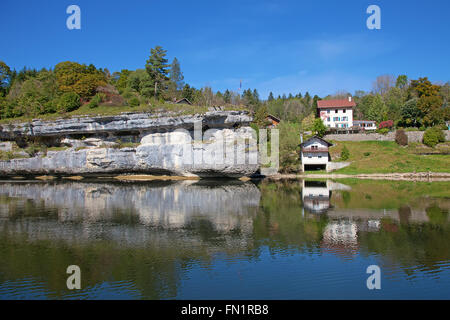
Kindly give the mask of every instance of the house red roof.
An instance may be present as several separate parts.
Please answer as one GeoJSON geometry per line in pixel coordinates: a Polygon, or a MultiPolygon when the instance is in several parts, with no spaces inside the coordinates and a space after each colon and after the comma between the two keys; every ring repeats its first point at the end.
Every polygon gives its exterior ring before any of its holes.
{"type": "Polygon", "coordinates": [[[354,107],[357,105],[356,104],[353,100],[349,101],[348,99],[337,99],[333,100],[321,100],[317,102],[318,108],[331,108],[350,107],[354,107]]]}

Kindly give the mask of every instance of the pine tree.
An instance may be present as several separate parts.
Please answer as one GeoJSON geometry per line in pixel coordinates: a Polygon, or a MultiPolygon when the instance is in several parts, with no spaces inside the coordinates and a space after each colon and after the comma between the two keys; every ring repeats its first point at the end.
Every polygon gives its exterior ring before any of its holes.
{"type": "Polygon", "coordinates": [[[273,101],[274,99],[273,93],[271,92],[270,92],[268,97],[268,101],[273,101]]]}
{"type": "Polygon", "coordinates": [[[155,97],[158,96],[158,90],[164,89],[166,83],[168,79],[167,75],[168,73],[168,61],[165,57],[167,51],[160,46],[157,46],[153,49],[151,49],[151,54],[146,64],[146,69],[154,85],[154,93],[155,97]]]}
{"type": "Polygon", "coordinates": [[[223,97],[225,103],[231,103],[231,97],[232,99],[231,92],[227,89],[224,94],[223,97]]]}
{"type": "Polygon", "coordinates": [[[169,73],[169,77],[172,82],[176,85],[176,90],[182,90],[184,86],[184,77],[182,72],[181,71],[180,64],[177,58],[175,57],[172,62],[169,73]]]}
{"type": "Polygon", "coordinates": [[[258,94],[257,89],[254,89],[252,94],[254,99],[255,104],[256,103],[259,103],[259,92],[258,94]]]}

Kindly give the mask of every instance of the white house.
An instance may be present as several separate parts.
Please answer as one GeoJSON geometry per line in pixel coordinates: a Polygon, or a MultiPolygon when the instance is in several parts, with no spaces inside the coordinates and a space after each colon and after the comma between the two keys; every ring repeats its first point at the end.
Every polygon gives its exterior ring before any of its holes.
{"type": "Polygon", "coordinates": [[[327,211],[330,207],[330,202],[331,192],[327,181],[309,181],[303,180],[302,195],[303,207],[309,211],[313,213],[321,213],[327,211]]]}
{"type": "Polygon", "coordinates": [[[320,117],[326,126],[330,128],[351,128],[353,125],[353,109],[356,105],[351,96],[347,99],[323,100],[317,102],[319,114],[320,117]]]}
{"type": "Polygon", "coordinates": [[[333,145],[329,142],[317,136],[315,136],[300,144],[301,152],[302,171],[310,167],[322,167],[328,171],[329,169],[329,161],[331,160],[329,154],[329,147],[333,145]]]}
{"type": "Polygon", "coordinates": [[[363,130],[376,130],[377,128],[376,123],[375,121],[363,120],[354,120],[353,123],[354,126],[357,127],[361,128],[363,130]]]}

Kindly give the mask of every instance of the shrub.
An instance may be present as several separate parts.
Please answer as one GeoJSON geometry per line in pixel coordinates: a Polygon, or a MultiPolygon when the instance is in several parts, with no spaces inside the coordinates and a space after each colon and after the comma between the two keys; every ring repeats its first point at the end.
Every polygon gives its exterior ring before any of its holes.
{"type": "Polygon", "coordinates": [[[96,94],[91,100],[88,105],[88,107],[92,109],[97,108],[102,101],[102,99],[100,95],[98,94],[96,94]]]}
{"type": "Polygon", "coordinates": [[[371,152],[364,152],[364,156],[368,157],[369,156],[371,155],[371,152]]]}
{"type": "Polygon", "coordinates": [[[322,137],[325,135],[327,128],[324,124],[322,120],[323,119],[318,118],[316,119],[315,119],[312,127],[312,131],[316,134],[318,135],[316,136],[322,137]]]}
{"type": "Polygon", "coordinates": [[[341,152],[340,160],[341,159],[343,161],[348,160],[350,155],[350,153],[346,146],[344,146],[341,152]]]}
{"type": "Polygon", "coordinates": [[[380,128],[382,129],[377,129],[377,132],[380,134],[386,135],[389,131],[389,129],[387,128],[380,128]]]}
{"type": "Polygon", "coordinates": [[[387,128],[389,129],[393,127],[394,123],[392,120],[386,120],[388,121],[384,121],[379,124],[379,129],[387,128]]]}
{"type": "Polygon", "coordinates": [[[423,137],[423,143],[428,146],[431,147],[435,147],[438,143],[443,142],[445,142],[445,138],[444,134],[440,128],[438,127],[433,127],[426,130],[423,137]]]}
{"type": "Polygon", "coordinates": [[[138,98],[136,97],[132,97],[128,102],[131,107],[136,107],[140,105],[140,102],[138,98]]]}
{"type": "Polygon", "coordinates": [[[61,112],[69,112],[73,111],[77,109],[81,106],[81,102],[80,97],[79,95],[73,92],[67,92],[69,93],[64,93],[60,98],[58,104],[58,110],[61,112]]]}
{"type": "Polygon", "coordinates": [[[401,129],[396,131],[395,140],[395,142],[399,145],[404,146],[408,145],[408,137],[405,132],[405,131],[401,129]]]}

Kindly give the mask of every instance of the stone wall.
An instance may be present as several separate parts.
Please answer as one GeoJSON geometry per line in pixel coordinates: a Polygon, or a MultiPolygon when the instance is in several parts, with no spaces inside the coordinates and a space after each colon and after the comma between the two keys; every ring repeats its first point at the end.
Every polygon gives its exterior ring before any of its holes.
{"type": "MultiPolygon", "coordinates": [[[[395,141],[395,132],[390,132],[385,135],[376,133],[369,133],[347,134],[330,134],[325,136],[324,139],[328,140],[341,141],[395,141]]],[[[405,132],[408,137],[408,142],[422,142],[424,131],[409,131],[405,132]]],[[[450,141],[450,131],[445,129],[444,133],[446,138],[446,141],[450,141]]]]}

